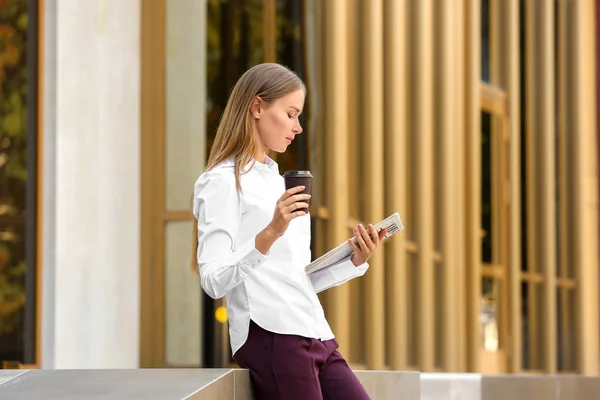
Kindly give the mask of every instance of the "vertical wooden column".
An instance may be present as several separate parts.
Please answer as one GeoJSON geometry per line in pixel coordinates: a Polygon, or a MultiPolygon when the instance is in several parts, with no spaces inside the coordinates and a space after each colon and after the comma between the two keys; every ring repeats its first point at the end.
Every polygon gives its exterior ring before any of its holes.
{"type": "Polygon", "coordinates": [[[546,1],[540,3],[536,11],[540,19],[538,30],[539,43],[537,47],[540,54],[536,58],[544,66],[537,69],[537,81],[539,85],[536,91],[539,100],[536,118],[539,122],[539,130],[536,134],[540,140],[538,147],[538,153],[541,157],[538,163],[540,188],[538,209],[540,214],[540,222],[538,226],[540,237],[539,259],[541,263],[541,269],[545,276],[543,292],[543,313],[544,367],[545,372],[551,374],[557,373],[557,355],[556,340],[557,336],[556,311],[556,239],[557,235],[556,220],[556,202],[555,117],[555,71],[554,64],[555,60],[554,41],[555,28],[554,23],[554,2],[546,1]]]}
{"type": "Polygon", "coordinates": [[[435,196],[443,199],[439,216],[440,220],[443,279],[443,289],[441,293],[435,293],[434,296],[442,296],[443,307],[436,335],[441,335],[442,348],[435,351],[442,353],[442,365],[445,372],[458,370],[458,322],[456,315],[459,305],[455,291],[458,278],[456,271],[457,267],[457,251],[459,243],[455,230],[460,221],[456,219],[455,210],[460,206],[456,201],[456,188],[458,177],[456,172],[457,162],[454,144],[460,140],[457,129],[457,108],[456,93],[458,69],[455,61],[457,40],[455,34],[455,18],[456,5],[446,0],[435,0],[435,7],[437,15],[436,22],[439,26],[436,39],[436,51],[441,57],[435,66],[438,84],[436,96],[438,100],[436,138],[439,142],[441,151],[438,155],[442,157],[435,162],[442,164],[437,173],[441,172],[441,186],[435,196]]]}
{"type": "Polygon", "coordinates": [[[527,2],[526,9],[526,76],[527,88],[526,129],[527,163],[526,168],[527,178],[528,252],[528,271],[540,273],[544,276],[542,287],[529,286],[529,309],[531,314],[540,313],[543,317],[539,327],[536,315],[530,315],[531,360],[547,373],[555,373],[557,360],[556,349],[556,230],[555,173],[554,70],[554,2],[527,2]],[[534,345],[542,336],[542,348],[534,345]],[[539,305],[537,293],[542,293],[539,305]]]}
{"type": "Polygon", "coordinates": [[[466,171],[466,88],[467,74],[465,32],[465,23],[467,19],[467,8],[464,1],[459,1],[454,4],[454,35],[456,39],[454,61],[457,74],[455,78],[454,95],[456,118],[456,132],[454,146],[456,165],[455,173],[456,185],[454,196],[457,206],[454,211],[457,223],[453,230],[458,239],[456,254],[456,277],[454,291],[458,304],[455,316],[456,320],[458,341],[457,346],[457,371],[466,373],[467,369],[467,292],[466,287],[467,277],[466,258],[467,254],[466,237],[466,171]]]}
{"type": "Polygon", "coordinates": [[[480,350],[482,346],[479,322],[481,294],[481,183],[481,122],[480,99],[481,62],[480,23],[481,13],[480,0],[465,0],[467,7],[467,17],[465,34],[467,75],[465,87],[466,93],[466,119],[465,123],[466,139],[466,226],[467,295],[467,337],[468,371],[480,371],[480,350]]]}
{"type": "Polygon", "coordinates": [[[509,226],[510,247],[509,260],[509,274],[507,284],[509,285],[510,301],[509,309],[510,317],[509,321],[510,325],[508,343],[510,358],[509,372],[519,372],[522,367],[522,345],[521,298],[521,204],[520,178],[521,174],[520,117],[520,63],[519,34],[520,30],[519,13],[519,0],[505,0],[502,4],[502,11],[505,18],[503,22],[505,42],[504,54],[507,56],[502,58],[502,74],[504,86],[507,92],[510,140],[509,169],[509,181],[507,186],[510,205],[509,226]]]}
{"type": "Polygon", "coordinates": [[[574,254],[578,249],[572,245],[574,198],[572,194],[572,186],[573,164],[570,159],[572,152],[573,135],[575,114],[574,95],[575,91],[571,80],[577,65],[573,62],[572,45],[573,30],[569,25],[569,15],[573,7],[567,2],[560,2],[556,5],[558,14],[557,25],[558,38],[557,73],[558,77],[556,90],[558,103],[557,112],[557,151],[558,175],[557,179],[559,202],[558,207],[559,241],[558,250],[559,254],[558,263],[559,274],[560,278],[575,283],[575,288],[567,288],[561,284],[558,311],[561,318],[560,325],[563,332],[559,345],[562,352],[562,370],[576,371],[578,367],[577,345],[573,342],[577,334],[577,306],[572,295],[578,291],[576,276],[577,267],[574,260],[574,254]]]}
{"type": "MultiPolygon", "coordinates": [[[[349,214],[349,177],[347,168],[348,162],[348,125],[347,114],[348,110],[347,63],[347,29],[346,4],[344,0],[329,0],[325,2],[325,101],[326,117],[325,124],[326,146],[326,195],[329,212],[327,235],[328,248],[332,248],[348,238],[347,221],[349,214]]],[[[340,352],[345,355],[350,343],[350,306],[349,285],[342,285],[328,291],[327,308],[328,319],[340,345],[340,352]]]]}
{"type": "MultiPolygon", "coordinates": [[[[369,137],[363,132],[362,119],[362,89],[360,82],[362,68],[361,61],[361,48],[359,44],[363,36],[362,27],[362,11],[361,0],[346,0],[347,18],[348,27],[354,27],[347,32],[348,62],[348,151],[348,170],[349,176],[354,178],[349,179],[349,189],[351,198],[359,199],[364,190],[364,165],[355,161],[362,159],[362,142],[369,137]]],[[[352,310],[350,326],[351,333],[351,346],[348,356],[351,362],[364,365],[366,361],[366,338],[365,313],[366,313],[364,293],[366,283],[365,279],[355,279],[347,283],[350,287],[350,306],[352,310]]],[[[357,221],[362,219],[363,201],[351,201],[349,205],[349,215],[352,221],[357,221]]]]}
{"type": "Polygon", "coordinates": [[[164,197],[155,195],[164,193],[164,136],[166,127],[165,114],[166,89],[165,74],[166,63],[165,10],[166,6],[164,0],[141,1],[141,166],[142,174],[141,199],[141,233],[140,302],[141,306],[140,329],[140,366],[145,367],[160,367],[164,365],[165,354],[164,272],[163,266],[164,256],[164,230],[162,217],[164,210],[164,197]]]}
{"type": "MultiPolygon", "coordinates": [[[[407,57],[407,3],[403,1],[386,0],[384,6],[385,52],[384,78],[386,83],[384,88],[385,108],[384,122],[385,140],[385,157],[387,168],[385,168],[386,191],[385,204],[386,216],[397,211],[401,216],[405,216],[408,167],[406,155],[408,151],[406,138],[408,134],[407,113],[407,57]]],[[[405,247],[405,234],[396,235],[387,245],[386,260],[386,295],[388,314],[386,329],[389,337],[389,346],[386,350],[389,355],[390,367],[394,370],[406,369],[408,363],[404,350],[408,342],[407,293],[406,289],[407,273],[407,259],[405,247]]]]}
{"type": "MultiPolygon", "coordinates": [[[[369,223],[376,223],[384,218],[384,184],[383,173],[385,164],[383,157],[384,152],[383,85],[383,0],[372,0],[368,2],[363,2],[362,12],[364,24],[363,38],[364,42],[363,65],[363,115],[362,134],[365,138],[361,160],[355,160],[364,166],[365,180],[364,185],[365,221],[369,223]]],[[[365,339],[367,368],[372,369],[383,369],[385,365],[385,305],[384,252],[379,250],[369,261],[370,268],[365,277],[365,307],[366,335],[365,339]]]]}
{"type": "Polygon", "coordinates": [[[263,36],[264,58],[264,62],[276,62],[276,9],[275,0],[264,0],[263,9],[263,36]]]}
{"type": "Polygon", "coordinates": [[[433,91],[433,18],[434,13],[433,0],[421,0],[410,5],[414,8],[414,18],[417,25],[416,30],[417,34],[415,39],[417,44],[416,55],[417,70],[416,81],[417,90],[414,138],[415,166],[415,196],[418,201],[414,204],[417,224],[415,228],[418,250],[417,266],[419,277],[418,300],[419,306],[419,323],[418,332],[420,340],[418,356],[420,369],[425,372],[434,371],[434,353],[435,347],[434,324],[434,265],[433,260],[434,232],[433,209],[434,205],[433,196],[434,192],[433,177],[433,123],[432,112],[434,104],[433,91]]]}
{"type": "MultiPolygon", "coordinates": [[[[524,72],[526,76],[525,81],[525,101],[526,105],[525,126],[525,165],[524,165],[526,180],[525,190],[526,194],[526,216],[527,220],[526,231],[527,261],[527,272],[541,272],[536,268],[539,264],[537,251],[538,247],[538,238],[536,234],[539,218],[536,211],[537,205],[535,181],[536,183],[536,161],[537,157],[536,140],[536,131],[537,119],[535,103],[537,99],[535,91],[537,70],[539,66],[536,62],[536,43],[535,39],[536,17],[538,10],[538,4],[529,0],[525,5],[525,59],[526,67],[524,72]]],[[[528,287],[527,306],[529,355],[530,363],[530,369],[541,369],[538,343],[540,335],[540,327],[535,319],[540,311],[537,302],[537,285],[526,283],[528,287]]]]}
{"type": "Polygon", "coordinates": [[[593,0],[583,0],[569,5],[573,8],[569,22],[572,54],[575,58],[571,60],[575,65],[570,81],[574,92],[571,99],[574,104],[573,124],[570,131],[572,143],[570,155],[573,168],[572,180],[573,220],[572,244],[575,248],[572,261],[576,267],[577,286],[577,317],[579,328],[577,333],[578,351],[578,372],[588,375],[599,374],[598,357],[599,350],[598,283],[598,265],[600,264],[598,252],[599,233],[598,224],[598,159],[597,150],[596,79],[595,73],[596,59],[593,49],[595,49],[595,5],[593,0]]]}
{"type": "MultiPolygon", "coordinates": [[[[600,116],[600,1],[596,1],[596,14],[595,18],[596,32],[596,54],[595,52],[596,60],[596,90],[597,94],[596,99],[596,115],[600,116]]],[[[598,116],[596,123],[597,131],[597,156],[600,157],[600,120],[598,116]]],[[[598,160],[598,172],[600,177],[600,160],[598,160]]],[[[600,214],[597,222],[600,224],[600,214]]],[[[600,191],[598,194],[600,200],[600,191]]],[[[598,242],[599,247],[600,249],[600,242],[598,242]]],[[[600,280],[598,283],[600,288],[600,280]]],[[[598,303],[599,309],[600,307],[600,303],[598,303]]],[[[600,358],[600,354],[598,354],[599,359],[600,358]]]]}

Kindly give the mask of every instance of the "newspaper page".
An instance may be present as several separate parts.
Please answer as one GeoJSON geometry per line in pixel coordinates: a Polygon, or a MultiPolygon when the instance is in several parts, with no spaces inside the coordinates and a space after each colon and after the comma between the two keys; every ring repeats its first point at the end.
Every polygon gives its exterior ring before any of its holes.
{"type": "MultiPolygon", "coordinates": [[[[349,243],[345,242],[313,261],[305,267],[306,274],[310,274],[317,271],[335,264],[348,257],[353,253],[353,250],[349,243]]],[[[379,232],[387,227],[387,232],[383,239],[384,240],[398,233],[404,229],[400,218],[399,213],[395,213],[375,225],[375,230],[379,232]]],[[[357,243],[356,238],[353,238],[354,242],[357,243]]]]}

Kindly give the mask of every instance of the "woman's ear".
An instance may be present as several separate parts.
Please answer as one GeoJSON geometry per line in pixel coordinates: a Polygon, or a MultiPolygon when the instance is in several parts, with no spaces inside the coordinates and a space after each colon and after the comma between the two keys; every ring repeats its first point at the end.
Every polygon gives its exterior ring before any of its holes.
{"type": "Polygon", "coordinates": [[[262,111],[261,107],[262,101],[262,100],[259,96],[255,96],[252,101],[250,107],[250,112],[255,119],[260,119],[262,111]]]}

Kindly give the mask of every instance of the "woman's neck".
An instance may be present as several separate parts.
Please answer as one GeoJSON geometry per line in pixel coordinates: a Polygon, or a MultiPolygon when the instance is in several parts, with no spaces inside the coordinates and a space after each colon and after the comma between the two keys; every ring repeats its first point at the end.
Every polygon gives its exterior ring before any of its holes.
{"type": "Polygon", "coordinates": [[[264,149],[259,150],[255,156],[254,158],[256,161],[264,164],[266,161],[267,149],[263,148],[264,149]]]}

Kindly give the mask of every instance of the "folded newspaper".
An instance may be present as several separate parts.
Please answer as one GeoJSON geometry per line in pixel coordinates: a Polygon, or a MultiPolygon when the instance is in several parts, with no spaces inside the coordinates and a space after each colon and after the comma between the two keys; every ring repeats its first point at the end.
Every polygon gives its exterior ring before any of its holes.
{"type": "MultiPolygon", "coordinates": [[[[346,241],[315,260],[306,266],[305,270],[307,274],[310,274],[334,264],[348,257],[353,253],[353,249],[347,241],[346,241]]],[[[375,225],[375,230],[379,232],[387,227],[387,232],[383,239],[385,239],[403,230],[404,229],[398,212],[397,212],[375,225]]],[[[353,238],[354,242],[357,243],[356,238],[353,238]]]]}

